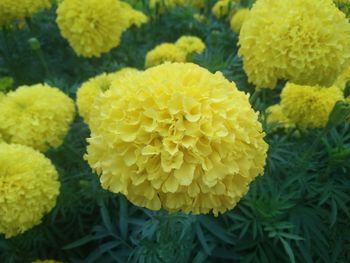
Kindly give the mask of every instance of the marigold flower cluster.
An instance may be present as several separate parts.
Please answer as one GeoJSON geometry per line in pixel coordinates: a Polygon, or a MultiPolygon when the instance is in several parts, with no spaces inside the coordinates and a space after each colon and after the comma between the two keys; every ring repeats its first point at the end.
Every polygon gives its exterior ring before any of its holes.
{"type": "Polygon", "coordinates": [[[5,234],[5,238],[10,238],[16,235],[20,234],[36,225],[40,224],[43,216],[50,211],[55,205],[59,190],[60,185],[58,181],[58,174],[51,162],[42,154],[27,146],[20,145],[0,143],[0,233],[5,234]]]}
{"type": "Polygon", "coordinates": [[[182,36],[174,44],[170,43],[163,43],[157,46],[146,54],[145,67],[148,68],[154,66],[159,65],[165,62],[186,62],[187,56],[193,53],[201,53],[205,50],[205,45],[201,39],[197,37],[193,36],[182,36]]]}
{"type": "Polygon", "coordinates": [[[62,92],[45,84],[39,84],[31,86],[21,86],[15,91],[8,93],[5,98],[0,101],[0,130],[6,142],[11,143],[15,143],[30,146],[40,151],[45,152],[50,146],[55,148],[61,145],[73,119],[75,114],[74,102],[62,92]]]}
{"type": "Polygon", "coordinates": [[[264,133],[258,120],[258,114],[254,112],[249,103],[247,95],[241,92],[220,73],[213,74],[197,65],[189,63],[166,63],[147,70],[134,76],[130,75],[122,81],[122,85],[116,85],[97,97],[90,116],[91,139],[89,138],[86,158],[93,169],[99,174],[102,187],[116,193],[123,193],[133,204],[155,210],[162,207],[171,212],[178,211],[191,212],[195,214],[212,212],[216,215],[234,207],[241,197],[247,193],[249,185],[256,176],[263,173],[268,145],[263,140],[264,133]]]}
{"type": "Polygon", "coordinates": [[[128,75],[139,72],[137,69],[131,68],[125,68],[116,72],[108,74],[104,73],[96,77],[90,79],[86,82],[82,84],[82,85],[77,92],[77,104],[80,115],[88,125],[90,117],[90,112],[93,106],[94,101],[97,95],[104,92],[110,88],[113,81],[118,79],[123,78],[128,75]]]}
{"type": "Polygon", "coordinates": [[[350,25],[345,16],[334,4],[331,0],[258,0],[251,9],[251,14],[246,20],[241,29],[239,43],[240,47],[239,53],[243,58],[244,68],[248,76],[249,81],[259,88],[274,88],[278,80],[283,79],[302,85],[312,85],[331,86],[341,72],[350,65],[350,47],[349,43],[350,25]]]}
{"type": "Polygon", "coordinates": [[[0,0],[0,27],[7,26],[14,22],[21,21],[27,17],[31,17],[35,13],[43,9],[50,8],[51,4],[51,0],[28,0],[22,1],[4,0],[0,0]]]}
{"type": "Polygon", "coordinates": [[[66,38],[76,53],[80,56],[91,57],[95,56],[98,57],[103,53],[107,52],[119,45],[121,36],[124,31],[133,24],[138,26],[147,21],[147,17],[140,12],[133,10],[131,6],[124,2],[116,0],[64,0],[59,6],[57,10],[57,23],[63,37],[66,38]]]}
{"type": "Polygon", "coordinates": [[[322,128],[326,126],[330,114],[337,101],[341,101],[344,100],[343,93],[339,88],[334,86],[329,88],[316,86],[303,86],[290,83],[287,83],[281,94],[281,102],[282,110],[285,115],[291,122],[296,124],[299,128],[322,128]]]}

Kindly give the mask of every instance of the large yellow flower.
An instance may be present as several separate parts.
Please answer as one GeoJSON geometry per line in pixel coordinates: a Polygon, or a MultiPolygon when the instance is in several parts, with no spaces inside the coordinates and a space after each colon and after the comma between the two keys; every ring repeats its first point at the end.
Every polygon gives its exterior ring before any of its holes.
{"type": "Polygon", "coordinates": [[[274,88],[279,79],[284,79],[302,85],[312,85],[331,86],[338,76],[350,63],[350,25],[342,12],[338,10],[331,0],[258,0],[251,10],[251,14],[246,20],[241,29],[239,42],[240,46],[239,53],[243,58],[244,68],[248,76],[249,81],[260,88],[274,88]]]}
{"type": "Polygon", "coordinates": [[[199,54],[203,52],[205,48],[205,45],[201,39],[197,37],[193,36],[183,36],[179,38],[175,43],[176,46],[181,49],[187,54],[195,53],[199,53],[199,54]]]}
{"type": "Polygon", "coordinates": [[[64,0],[59,6],[57,10],[57,22],[63,37],[65,37],[78,55],[88,57],[99,56],[103,53],[109,52],[113,48],[119,45],[122,33],[132,24],[140,25],[142,23],[147,21],[146,17],[131,8],[128,4],[115,0],[64,0]]]}
{"type": "Polygon", "coordinates": [[[155,210],[162,207],[169,211],[182,211],[196,214],[212,212],[216,215],[234,207],[241,197],[247,193],[249,185],[256,176],[263,173],[268,145],[263,140],[264,133],[258,120],[258,114],[254,112],[249,103],[247,95],[241,92],[220,73],[213,74],[197,65],[189,63],[165,63],[134,76],[130,76],[101,95],[96,100],[90,118],[91,138],[88,139],[89,144],[86,157],[90,165],[100,176],[102,187],[116,193],[123,193],[133,204],[155,210]]]}
{"type": "Polygon", "coordinates": [[[16,91],[8,93],[6,97],[0,102],[0,131],[7,142],[16,143],[30,146],[41,151],[45,151],[50,147],[57,147],[61,145],[75,114],[74,102],[62,92],[45,84],[39,84],[31,86],[25,86],[19,87],[16,91]]]}
{"type": "Polygon", "coordinates": [[[107,74],[105,73],[98,76],[90,79],[86,82],[82,84],[82,85],[77,92],[77,104],[79,113],[87,124],[89,123],[89,119],[91,108],[92,110],[93,103],[97,95],[107,90],[111,87],[112,81],[118,78],[122,78],[130,74],[137,73],[139,70],[132,68],[125,68],[121,70],[114,73],[107,74]]]}
{"type": "Polygon", "coordinates": [[[23,0],[19,1],[9,0],[0,0],[0,27],[22,20],[27,17],[31,17],[35,13],[42,9],[49,8],[51,4],[50,0],[23,0]]]}
{"type": "Polygon", "coordinates": [[[328,117],[337,101],[343,100],[343,94],[339,88],[334,86],[329,88],[316,86],[302,86],[290,83],[288,83],[284,88],[281,95],[281,104],[283,112],[293,123],[302,128],[321,128],[325,127],[328,121],[328,117]]]}
{"type": "Polygon", "coordinates": [[[29,147],[20,145],[11,145],[0,142],[0,233],[5,234],[6,239],[22,233],[36,225],[40,224],[43,216],[52,210],[56,203],[56,199],[59,193],[59,188],[58,175],[50,160],[40,153],[29,147]]]}
{"type": "Polygon", "coordinates": [[[151,50],[146,54],[145,65],[146,68],[152,67],[158,65],[159,65],[165,62],[185,62],[186,60],[186,56],[187,56],[186,52],[174,44],[168,43],[162,43],[151,50]]]}

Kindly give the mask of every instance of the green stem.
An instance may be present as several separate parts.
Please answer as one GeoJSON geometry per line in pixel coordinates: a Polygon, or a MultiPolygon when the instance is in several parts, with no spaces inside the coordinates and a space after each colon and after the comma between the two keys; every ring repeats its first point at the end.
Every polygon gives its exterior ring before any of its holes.
{"type": "MultiPolygon", "coordinates": [[[[47,63],[42,49],[40,43],[37,48],[34,48],[34,50],[41,64],[44,69],[46,76],[47,77],[51,78],[51,76],[52,76],[47,63]]],[[[28,27],[32,38],[37,39],[35,29],[34,31],[31,20],[28,18],[26,18],[26,23],[28,27]]]]}
{"type": "Polygon", "coordinates": [[[252,106],[254,107],[257,100],[260,94],[261,90],[259,89],[255,89],[253,93],[250,97],[249,99],[252,106]]]}

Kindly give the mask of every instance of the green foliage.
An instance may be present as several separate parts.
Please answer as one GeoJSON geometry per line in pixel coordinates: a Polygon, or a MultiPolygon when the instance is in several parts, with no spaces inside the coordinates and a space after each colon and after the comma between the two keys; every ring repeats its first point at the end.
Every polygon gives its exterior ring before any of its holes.
{"type": "MultiPolygon", "coordinates": [[[[0,236],[0,263],[25,263],[40,258],[51,258],[67,262],[102,263],[114,262],[163,263],[242,262],[246,263],[295,262],[345,263],[350,261],[350,125],[337,122],[326,130],[318,130],[285,132],[263,123],[267,134],[266,139],[270,146],[265,174],[252,184],[249,192],[236,208],[218,217],[207,215],[198,216],[179,214],[168,214],[163,211],[155,212],[133,206],[122,196],[113,194],[101,189],[97,175],[93,174],[83,157],[86,149],[86,139],[89,135],[89,128],[77,117],[63,145],[56,150],[52,149],[46,154],[54,163],[60,173],[61,191],[56,208],[44,218],[43,223],[21,235],[8,240],[0,236]]],[[[173,42],[183,34],[200,36],[208,46],[203,54],[192,56],[192,61],[214,72],[221,71],[230,80],[235,82],[240,90],[253,93],[255,88],[249,83],[242,67],[242,61],[237,55],[237,34],[230,31],[228,23],[214,18],[209,11],[214,1],[209,1],[204,11],[207,20],[199,22],[192,16],[199,11],[186,7],[178,7],[162,14],[148,9],[145,1],[128,1],[151,16],[151,21],[140,28],[133,28],[124,33],[121,45],[99,58],[88,59],[77,57],[64,39],[60,36],[55,20],[54,9],[37,14],[32,21],[32,32],[26,25],[21,31],[0,30],[0,77],[12,77],[15,81],[14,85],[6,85],[7,90],[19,85],[46,82],[61,89],[74,98],[78,86],[88,78],[104,72],[111,72],[126,66],[143,69],[146,52],[161,42],[173,42]],[[33,33],[40,44],[45,65],[28,41],[33,38],[33,33]]],[[[262,122],[266,119],[264,111],[268,106],[277,102],[283,82],[276,90],[263,91],[255,95],[254,108],[261,111],[262,122]]],[[[250,6],[251,1],[246,1],[245,5],[250,6]]]]}

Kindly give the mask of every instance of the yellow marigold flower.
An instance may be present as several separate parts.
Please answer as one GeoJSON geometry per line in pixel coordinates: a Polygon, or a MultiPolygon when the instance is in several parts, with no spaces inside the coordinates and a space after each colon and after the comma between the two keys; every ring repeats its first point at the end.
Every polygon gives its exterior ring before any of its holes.
{"type": "Polygon", "coordinates": [[[239,33],[240,30],[244,22],[247,18],[249,16],[249,12],[250,12],[248,8],[241,8],[243,9],[239,9],[232,17],[230,22],[230,26],[233,31],[237,33],[239,33]]]}
{"type": "Polygon", "coordinates": [[[133,68],[124,68],[117,72],[108,74],[104,73],[96,77],[90,79],[86,82],[82,84],[82,85],[77,92],[77,104],[79,113],[87,124],[89,123],[89,119],[91,108],[92,110],[93,103],[95,99],[98,94],[107,90],[111,87],[112,81],[118,78],[123,78],[128,75],[139,71],[133,68]]]}
{"type": "Polygon", "coordinates": [[[350,25],[342,12],[338,10],[331,0],[258,0],[252,8],[249,15],[241,29],[239,42],[240,46],[239,53],[243,58],[243,64],[249,80],[259,88],[275,88],[278,79],[284,79],[302,85],[312,85],[331,86],[342,71],[350,65],[350,47],[349,43],[350,25]]]}
{"type": "Polygon", "coordinates": [[[220,18],[229,15],[232,8],[233,8],[238,4],[240,3],[240,0],[220,0],[216,2],[212,9],[212,13],[213,13],[215,17],[220,18]]]}
{"type": "Polygon", "coordinates": [[[267,115],[268,113],[267,119],[267,123],[270,124],[276,123],[281,125],[284,129],[292,128],[295,126],[293,122],[285,115],[280,104],[276,104],[271,106],[266,109],[267,115]]]}
{"type": "Polygon", "coordinates": [[[193,36],[182,36],[176,41],[175,45],[179,48],[183,50],[186,54],[197,53],[199,54],[203,52],[205,48],[205,45],[201,39],[197,37],[193,36]]]}
{"type": "Polygon", "coordinates": [[[11,23],[20,21],[27,17],[31,17],[35,13],[41,10],[46,8],[50,8],[51,4],[50,0],[28,0],[22,1],[4,0],[0,0],[0,27],[10,25],[11,23]]]}
{"type": "Polygon", "coordinates": [[[281,104],[283,112],[293,123],[302,128],[321,128],[325,127],[328,121],[328,117],[337,101],[344,100],[343,95],[339,88],[334,86],[329,88],[316,86],[303,86],[290,83],[287,83],[281,94],[281,104]]]}
{"type": "Polygon", "coordinates": [[[64,0],[59,6],[57,10],[57,23],[60,29],[62,36],[66,38],[72,47],[79,56],[91,57],[95,56],[99,57],[103,53],[107,52],[119,45],[122,33],[133,23],[137,25],[141,24],[145,19],[140,17],[139,13],[135,19],[136,11],[126,4],[116,0],[64,0]]]}
{"type": "Polygon", "coordinates": [[[147,68],[155,66],[161,64],[165,62],[185,62],[187,54],[181,49],[174,44],[168,43],[164,43],[157,46],[146,54],[145,67],[147,68]]]}
{"type": "Polygon", "coordinates": [[[16,143],[30,146],[41,151],[45,151],[50,147],[57,147],[61,145],[75,114],[74,102],[62,92],[45,84],[38,84],[31,86],[25,86],[19,87],[16,91],[8,93],[6,97],[0,102],[0,129],[5,140],[10,143],[16,143]]]}
{"type": "Polygon", "coordinates": [[[247,95],[237,90],[235,84],[228,81],[220,72],[213,74],[197,65],[189,63],[167,63],[148,69],[140,74],[123,79],[122,85],[111,88],[96,99],[90,120],[91,136],[88,140],[89,144],[85,158],[93,169],[99,174],[102,187],[116,193],[123,193],[133,204],[155,210],[163,208],[171,212],[180,211],[197,214],[212,212],[216,215],[234,207],[239,200],[247,193],[249,185],[256,176],[263,173],[268,145],[263,140],[264,133],[258,120],[258,114],[254,112],[249,103],[247,95]]]}
{"type": "Polygon", "coordinates": [[[13,145],[0,143],[0,233],[5,234],[6,239],[22,233],[31,228],[41,223],[41,220],[44,215],[52,210],[56,203],[56,199],[59,193],[59,189],[58,174],[51,162],[42,154],[29,147],[21,145],[13,145]]]}

